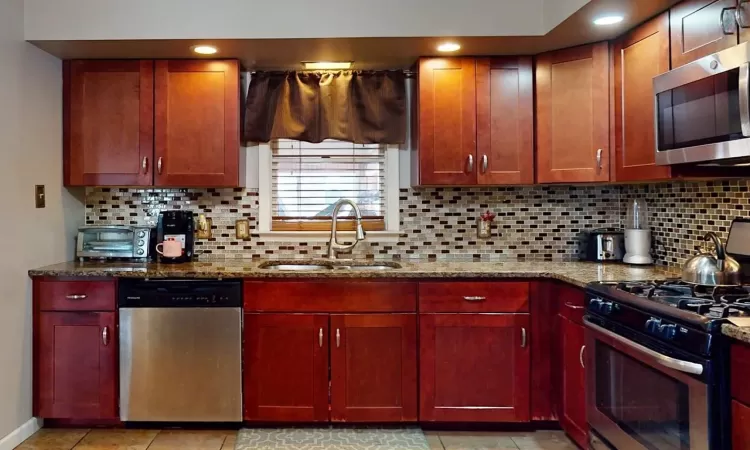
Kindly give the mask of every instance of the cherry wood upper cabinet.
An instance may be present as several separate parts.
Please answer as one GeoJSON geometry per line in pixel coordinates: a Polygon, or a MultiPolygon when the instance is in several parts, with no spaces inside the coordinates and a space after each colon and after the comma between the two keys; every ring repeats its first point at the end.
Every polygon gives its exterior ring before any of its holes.
{"type": "Polygon", "coordinates": [[[246,421],[287,422],[312,422],[328,420],[328,315],[272,314],[245,314],[244,329],[245,340],[244,349],[244,416],[246,421]]]}
{"type": "Polygon", "coordinates": [[[669,14],[664,13],[623,36],[614,44],[615,114],[615,181],[638,181],[668,179],[672,176],[670,166],[656,166],[655,159],[654,98],[652,81],[654,77],[670,70],[669,14]]]}
{"type": "Polygon", "coordinates": [[[230,187],[240,185],[239,172],[239,65],[237,60],[207,60],[203,61],[185,60],[156,61],[155,80],[155,186],[199,186],[230,187]]]}
{"type": "Polygon", "coordinates": [[[586,448],[587,444],[588,429],[586,417],[585,378],[585,362],[584,327],[564,317],[559,316],[560,326],[560,337],[563,368],[562,369],[562,410],[560,416],[561,426],[572,439],[582,448],[586,448]]]}
{"type": "Polygon", "coordinates": [[[478,167],[477,182],[481,185],[534,184],[534,161],[533,144],[534,118],[532,57],[503,57],[501,58],[481,58],[476,61],[477,129],[477,150],[476,155],[478,167]]]}
{"type": "Polygon", "coordinates": [[[530,417],[530,352],[527,344],[530,319],[528,314],[421,314],[420,322],[420,421],[462,422],[527,422],[530,417]]]}
{"type": "Polygon", "coordinates": [[[153,93],[154,61],[120,60],[64,61],[63,79],[64,113],[63,135],[64,147],[64,182],[66,186],[107,185],[152,185],[152,174],[150,165],[153,161],[153,93]]]}
{"type": "Polygon", "coordinates": [[[84,419],[93,420],[118,418],[118,358],[116,321],[114,312],[39,312],[36,327],[35,384],[35,416],[43,418],[66,419],[84,419]]]}
{"type": "Polygon", "coordinates": [[[331,315],[331,420],[350,422],[397,422],[417,420],[417,323],[416,314],[366,314],[362,315],[331,315]]]}
{"type": "Polygon", "coordinates": [[[672,68],[678,67],[700,58],[738,44],[739,40],[734,14],[737,0],[686,0],[673,7],[670,11],[671,45],[671,58],[672,68]]]}
{"type": "Polygon", "coordinates": [[[421,59],[419,63],[418,111],[419,185],[475,185],[477,178],[476,143],[477,135],[475,58],[466,58],[437,58],[421,59]]]}
{"type": "Polygon", "coordinates": [[[537,94],[537,182],[542,183],[601,182],[609,181],[609,71],[608,42],[595,44],[540,54],[537,58],[536,78],[537,94]]]}

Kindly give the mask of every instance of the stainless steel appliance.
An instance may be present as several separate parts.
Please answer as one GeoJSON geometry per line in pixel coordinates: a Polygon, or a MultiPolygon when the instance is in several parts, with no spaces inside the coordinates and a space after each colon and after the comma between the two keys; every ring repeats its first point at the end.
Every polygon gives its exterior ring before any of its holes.
{"type": "Polygon", "coordinates": [[[728,286],[739,285],[741,278],[740,265],[735,259],[727,255],[725,250],[725,246],[715,233],[709,232],[704,237],[704,241],[712,241],[715,248],[715,254],[702,252],[688,260],[683,268],[682,275],[682,280],[688,283],[709,286],[728,286]]]}
{"type": "Polygon", "coordinates": [[[588,231],[584,234],[584,244],[585,248],[583,258],[587,261],[596,261],[600,262],[613,261],[622,261],[625,253],[624,236],[623,230],[610,228],[601,228],[588,231]]]}
{"type": "Polygon", "coordinates": [[[721,333],[721,325],[730,317],[750,315],[750,287],[712,287],[691,285],[678,280],[653,282],[592,283],[587,286],[586,313],[584,320],[586,327],[587,417],[596,448],[633,449],[717,450],[730,448],[728,373],[728,343],[721,333]]]}
{"type": "Polygon", "coordinates": [[[120,417],[122,421],[171,422],[242,422],[241,344],[242,313],[241,281],[189,280],[120,280],[118,293],[120,349],[120,417]]]}
{"type": "Polygon", "coordinates": [[[76,240],[76,258],[81,260],[88,259],[147,259],[150,255],[150,242],[152,230],[150,228],[123,226],[88,226],[79,228],[76,240]]]}
{"type": "Polygon", "coordinates": [[[192,211],[182,210],[160,211],[156,230],[157,234],[156,245],[168,240],[173,240],[179,242],[182,247],[182,252],[180,256],[170,257],[160,255],[158,259],[163,263],[180,263],[189,262],[192,258],[194,254],[194,216],[192,211]]]}
{"type": "Polygon", "coordinates": [[[655,102],[656,163],[662,165],[687,163],[716,164],[738,164],[750,161],[750,102],[748,84],[750,80],[749,64],[750,58],[750,43],[743,43],[680,67],[654,78],[653,83],[655,102]]]}

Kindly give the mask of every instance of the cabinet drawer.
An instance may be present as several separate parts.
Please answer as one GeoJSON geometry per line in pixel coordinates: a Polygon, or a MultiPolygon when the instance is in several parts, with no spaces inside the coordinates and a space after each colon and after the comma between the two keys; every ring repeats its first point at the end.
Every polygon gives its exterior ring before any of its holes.
{"type": "Polygon", "coordinates": [[[567,319],[572,321],[577,324],[583,325],[583,317],[585,309],[585,294],[583,290],[569,285],[555,283],[549,293],[550,297],[548,300],[559,304],[560,313],[559,314],[567,319]]]}
{"type": "Polygon", "coordinates": [[[116,307],[116,290],[114,281],[36,281],[34,288],[40,311],[113,311],[116,307]]]}
{"type": "Polygon", "coordinates": [[[420,312],[503,312],[512,313],[529,311],[529,282],[424,282],[419,284],[419,306],[420,312]]]}
{"type": "Polygon", "coordinates": [[[331,280],[329,281],[245,281],[244,286],[244,305],[246,311],[271,312],[331,312],[335,313],[358,312],[416,312],[417,283],[394,281],[379,281],[375,282],[344,280],[331,280]]]}

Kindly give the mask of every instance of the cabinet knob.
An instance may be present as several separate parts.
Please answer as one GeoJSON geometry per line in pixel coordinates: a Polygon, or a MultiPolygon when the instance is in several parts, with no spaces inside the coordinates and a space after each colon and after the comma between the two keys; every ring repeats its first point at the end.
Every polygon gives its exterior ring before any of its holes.
{"type": "Polygon", "coordinates": [[[108,346],[110,340],[109,335],[109,330],[108,326],[105,326],[102,331],[102,342],[104,346],[108,346]]]}
{"type": "Polygon", "coordinates": [[[340,331],[337,327],[336,332],[336,347],[339,348],[340,346],[340,331]]]}
{"type": "Polygon", "coordinates": [[[142,161],[142,165],[143,173],[146,174],[148,169],[148,157],[146,156],[144,156],[142,161]]]}
{"type": "Polygon", "coordinates": [[[73,294],[69,295],[66,295],[66,299],[73,300],[82,300],[87,298],[87,295],[83,294],[73,294]]]}
{"type": "Polygon", "coordinates": [[[464,300],[471,302],[478,302],[483,301],[487,298],[483,296],[463,296],[464,300]]]}
{"type": "Polygon", "coordinates": [[[586,346],[585,345],[581,347],[579,354],[579,361],[582,368],[585,368],[584,358],[584,354],[586,346]]]}
{"type": "Polygon", "coordinates": [[[469,155],[467,159],[467,172],[470,173],[474,171],[474,159],[473,155],[469,155]]]}
{"type": "Polygon", "coordinates": [[[319,347],[322,348],[323,344],[323,328],[321,328],[320,327],[318,336],[319,340],[319,347]]]}
{"type": "Polygon", "coordinates": [[[522,331],[521,336],[522,334],[522,341],[521,346],[522,348],[526,348],[527,344],[527,331],[525,327],[524,327],[520,330],[522,331]]]}
{"type": "Polygon", "coordinates": [[[488,157],[485,153],[482,157],[481,164],[481,173],[483,174],[487,172],[488,168],[488,157]]]}
{"type": "Polygon", "coordinates": [[[602,155],[603,151],[601,148],[597,150],[596,159],[597,172],[600,172],[602,168],[602,155]]]}
{"type": "Polygon", "coordinates": [[[158,174],[162,174],[163,157],[159,157],[157,163],[157,168],[158,174]]]}

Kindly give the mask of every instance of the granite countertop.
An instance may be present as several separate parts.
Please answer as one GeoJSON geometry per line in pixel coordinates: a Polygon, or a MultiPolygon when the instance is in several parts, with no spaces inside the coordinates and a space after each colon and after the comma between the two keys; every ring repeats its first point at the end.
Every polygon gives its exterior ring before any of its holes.
{"type": "Polygon", "coordinates": [[[725,335],[737,340],[745,343],[750,344],[750,326],[737,326],[733,324],[724,324],[722,327],[722,333],[725,335]]]}
{"type": "MultiPolygon", "coordinates": [[[[613,281],[663,279],[677,275],[660,267],[637,267],[620,264],[605,264],[585,262],[550,262],[536,261],[520,262],[516,261],[494,262],[399,261],[400,269],[390,270],[366,270],[324,269],[312,271],[287,271],[269,270],[258,267],[271,260],[227,260],[200,261],[182,264],[95,262],[68,262],[30,270],[29,276],[80,277],[174,278],[243,278],[266,279],[352,278],[381,279],[436,278],[465,278],[488,279],[517,278],[548,278],[560,280],[581,287],[592,281],[613,281]]],[[[362,260],[356,264],[394,264],[393,262],[362,260]]],[[[294,260],[275,260],[284,263],[300,263],[294,260]]],[[[322,264],[330,264],[330,260],[316,260],[322,264]]],[[[347,264],[340,260],[337,264],[347,264]]]]}

